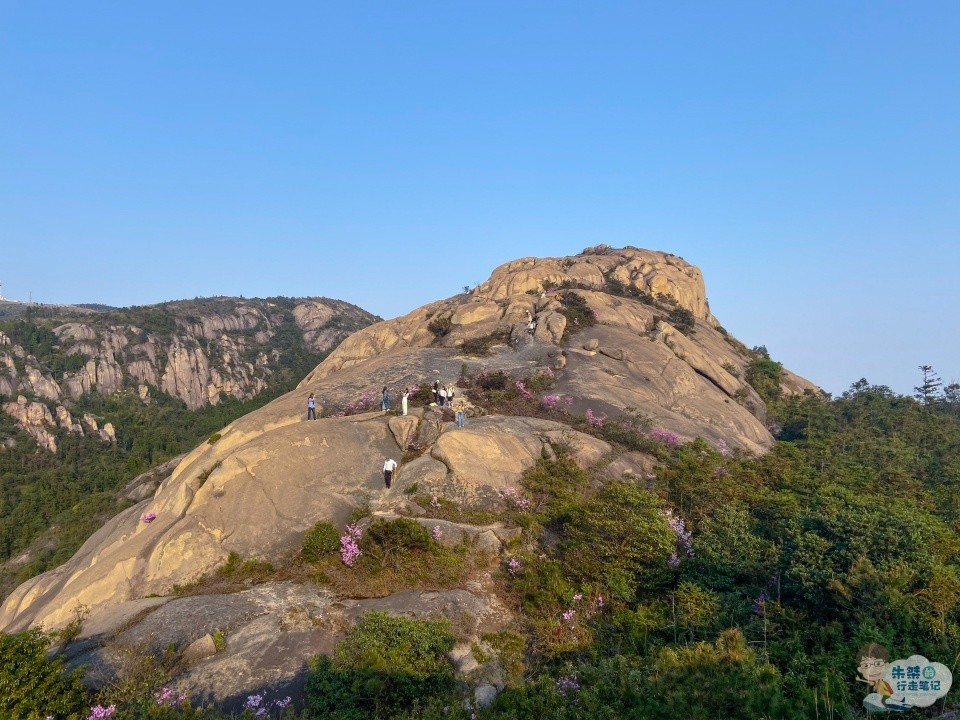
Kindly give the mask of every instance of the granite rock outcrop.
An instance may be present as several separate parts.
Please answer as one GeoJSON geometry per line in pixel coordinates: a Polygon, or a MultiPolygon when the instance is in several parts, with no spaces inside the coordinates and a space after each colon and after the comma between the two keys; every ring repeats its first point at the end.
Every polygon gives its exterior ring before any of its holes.
{"type": "MultiPolygon", "coordinates": [[[[552,456],[560,445],[596,479],[647,475],[657,460],[641,452],[623,452],[601,438],[575,429],[563,417],[639,417],[684,439],[699,438],[760,454],[774,442],[764,423],[764,402],[744,379],[753,356],[744,346],[729,336],[710,313],[700,271],[676,256],[631,248],[617,250],[600,246],[573,258],[525,259],[503,265],[471,293],[436,302],[401,317],[361,329],[345,340],[292,392],[227,425],[214,443],[202,443],[155,486],[137,482],[128,496],[138,501],[106,524],[64,565],[21,584],[0,607],[0,630],[14,631],[38,624],[51,629],[67,625],[78,605],[96,608],[99,623],[109,623],[136,607],[139,623],[114,623],[133,633],[163,607],[174,608],[173,589],[204,577],[225,563],[231,553],[286,564],[312,525],[323,520],[342,526],[355,508],[367,508],[374,519],[404,515],[496,557],[514,530],[499,523],[475,526],[437,517],[434,508],[415,502],[414,492],[472,507],[496,508],[540,458],[552,456]],[[471,395],[469,383],[460,379],[499,371],[516,380],[549,373],[552,395],[563,399],[564,414],[542,417],[493,414],[471,395]],[[400,389],[430,386],[434,381],[455,385],[469,419],[462,429],[436,407],[412,407],[406,417],[378,410],[380,387],[391,389],[396,407],[400,389]],[[385,488],[381,468],[385,458],[402,460],[391,488],[385,488]],[[318,397],[322,418],[305,420],[305,397],[312,392],[318,397]]],[[[474,602],[498,624],[507,620],[489,583],[431,598],[445,607],[474,602]]],[[[417,588],[387,597],[349,602],[341,613],[347,624],[364,608],[407,608],[425,599],[417,588]]],[[[297,641],[303,653],[328,652],[337,635],[321,633],[307,623],[297,641]]],[[[333,606],[324,591],[283,589],[284,596],[308,591],[319,619],[333,606]]],[[[240,666],[220,655],[197,660],[214,676],[240,666]]],[[[783,392],[817,392],[817,387],[787,372],[783,392]]],[[[182,640],[184,647],[201,640],[212,629],[200,621],[182,640]]],[[[197,332],[220,333],[220,326],[198,323],[197,332]]],[[[322,327],[324,314],[301,314],[322,327]]],[[[89,333],[77,328],[77,342],[89,342],[89,333]]]]}

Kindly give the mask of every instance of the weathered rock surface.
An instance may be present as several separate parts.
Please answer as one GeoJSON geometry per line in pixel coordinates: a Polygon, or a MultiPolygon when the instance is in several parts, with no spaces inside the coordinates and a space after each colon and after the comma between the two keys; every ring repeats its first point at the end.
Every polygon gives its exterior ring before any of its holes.
{"type": "Polygon", "coordinates": [[[193,698],[221,703],[240,702],[248,694],[269,688],[280,696],[300,693],[305,675],[305,660],[320,652],[330,653],[348,625],[341,607],[331,607],[334,598],[322,588],[285,582],[264,584],[236,594],[157,598],[124,604],[107,612],[96,612],[85,622],[79,639],[66,649],[72,665],[87,665],[89,678],[103,682],[120,670],[124,661],[132,655],[162,653],[169,645],[177,648],[188,667],[175,680],[173,687],[193,698]],[[223,650],[218,649],[213,639],[216,632],[224,638],[223,650]]]}
{"type": "MultiPolygon", "coordinates": [[[[519,482],[520,476],[557,442],[569,446],[584,467],[595,464],[611,451],[607,444],[554,421],[523,417],[474,417],[460,430],[432,408],[403,418],[374,413],[301,423],[303,395],[314,391],[324,407],[343,406],[384,385],[394,390],[437,380],[447,384],[458,376],[465,358],[457,354],[456,343],[474,335],[478,324],[489,334],[491,319],[526,325],[528,314],[559,313],[557,299],[526,293],[573,281],[599,323],[557,346],[553,338],[541,340],[524,333],[489,356],[468,359],[472,369],[505,370],[519,376],[553,365],[559,356],[568,359],[550,391],[567,397],[569,413],[591,412],[600,417],[634,411],[688,439],[699,436],[760,452],[773,441],[760,419],[740,402],[764,406],[740,378],[750,358],[718,331],[708,312],[700,272],[676,257],[647,251],[599,249],[574,258],[517,261],[501,267],[472,294],[433,304],[401,318],[362,329],[342,344],[293,392],[229,425],[214,446],[205,443],[189,454],[155,492],[108,523],[66,565],[23,584],[0,609],[0,627],[20,628],[32,623],[65,624],[72,604],[113,605],[194,580],[223,562],[229,552],[278,560],[296,546],[305,531],[318,520],[341,522],[353,508],[374,499],[380,511],[400,504],[398,493],[416,481],[424,490],[466,503],[482,501],[519,482]],[[652,303],[599,291],[610,276],[639,290],[664,294],[697,317],[692,333],[682,334],[663,320],[664,311],[652,303]],[[424,445],[425,455],[400,468],[392,491],[384,490],[380,471],[384,457],[398,457],[414,437],[424,445]],[[449,316],[452,330],[433,347],[432,319],[449,316]],[[155,522],[142,524],[138,517],[146,511],[157,513],[155,522]]],[[[213,337],[225,327],[223,319],[193,329],[213,337]]],[[[644,472],[645,460],[621,460],[622,472],[644,472]]],[[[230,321],[250,331],[254,326],[249,313],[230,321]]],[[[78,340],[91,337],[83,325],[68,328],[78,340]]],[[[316,324],[323,314],[301,313],[316,324]]],[[[32,412],[21,404],[18,411],[26,417],[32,412]]]]}

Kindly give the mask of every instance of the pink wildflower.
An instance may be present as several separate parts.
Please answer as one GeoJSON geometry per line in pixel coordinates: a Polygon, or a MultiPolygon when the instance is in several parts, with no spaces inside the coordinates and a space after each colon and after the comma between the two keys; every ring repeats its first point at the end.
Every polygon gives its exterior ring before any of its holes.
{"type": "Polygon", "coordinates": [[[676,432],[661,428],[655,428],[649,432],[649,436],[653,439],[661,442],[670,448],[676,448],[681,442],[680,436],[676,432]]]}
{"type": "Polygon", "coordinates": [[[588,423],[589,424],[594,427],[600,428],[604,427],[605,417],[596,415],[593,412],[589,407],[586,411],[585,416],[588,423]]]}
{"type": "Polygon", "coordinates": [[[349,567],[352,567],[362,552],[359,546],[359,541],[362,535],[362,530],[355,524],[351,524],[346,527],[346,534],[340,538],[341,548],[340,552],[342,562],[349,567]]]}

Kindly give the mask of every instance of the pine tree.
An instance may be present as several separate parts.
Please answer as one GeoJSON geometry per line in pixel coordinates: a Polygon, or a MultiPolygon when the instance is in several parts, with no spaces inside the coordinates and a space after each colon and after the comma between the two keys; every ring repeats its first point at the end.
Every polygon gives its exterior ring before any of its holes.
{"type": "Polygon", "coordinates": [[[935,402],[936,396],[942,385],[942,380],[933,370],[932,366],[928,365],[918,366],[922,373],[922,381],[921,385],[914,388],[915,392],[915,396],[918,400],[922,401],[924,405],[929,406],[935,402]]]}

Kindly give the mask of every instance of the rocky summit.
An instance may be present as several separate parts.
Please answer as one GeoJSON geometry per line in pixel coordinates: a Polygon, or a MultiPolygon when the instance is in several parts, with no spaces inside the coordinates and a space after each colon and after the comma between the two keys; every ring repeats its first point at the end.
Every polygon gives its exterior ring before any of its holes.
{"type": "MultiPolygon", "coordinates": [[[[189,660],[180,687],[222,700],[265,686],[294,687],[309,656],[328,651],[361,610],[367,607],[417,615],[432,612],[473,618],[465,637],[479,637],[477,628],[500,628],[510,619],[489,578],[492,565],[520,530],[496,515],[497,502],[512,495],[523,473],[562,448],[599,482],[628,474],[643,478],[657,460],[642,448],[626,451],[598,430],[616,422],[655,436],[683,440],[701,437],[713,444],[760,454],[773,444],[762,399],[746,379],[756,355],[730,336],[711,314],[701,271],[677,256],[647,250],[599,246],[572,257],[523,259],[504,264],[476,289],[359,330],[345,340],[294,391],[241,418],[189,453],[152,493],[108,522],[64,565],[21,584],[0,607],[0,628],[10,632],[38,625],[51,629],[64,627],[82,611],[89,613],[74,652],[79,661],[109,667],[103,650],[112,642],[150,638],[182,648],[189,660]],[[182,589],[222,568],[231,556],[289,566],[309,529],[322,520],[342,528],[358,508],[370,511],[361,525],[381,519],[412,518],[449,543],[467,543],[482,561],[458,587],[344,593],[295,578],[276,580],[228,596],[192,595],[182,589]],[[431,403],[433,383],[452,386],[467,419],[459,428],[452,413],[431,403]],[[480,513],[454,522],[437,511],[446,502],[480,513]],[[386,457],[401,461],[391,488],[385,488],[381,468],[386,457]],[[216,627],[227,632],[226,652],[215,652],[210,635],[216,627]],[[306,399],[313,392],[321,418],[306,421],[306,399]],[[383,386],[390,392],[392,412],[379,410],[383,386]],[[404,389],[411,389],[408,415],[398,414],[404,389]]],[[[783,370],[780,393],[820,392],[810,382],[783,370]]],[[[57,333],[93,343],[80,326],[60,328],[57,333]]],[[[223,328],[199,324],[197,333],[218,335],[223,328]]],[[[467,648],[457,657],[475,667],[467,648]]]]}

